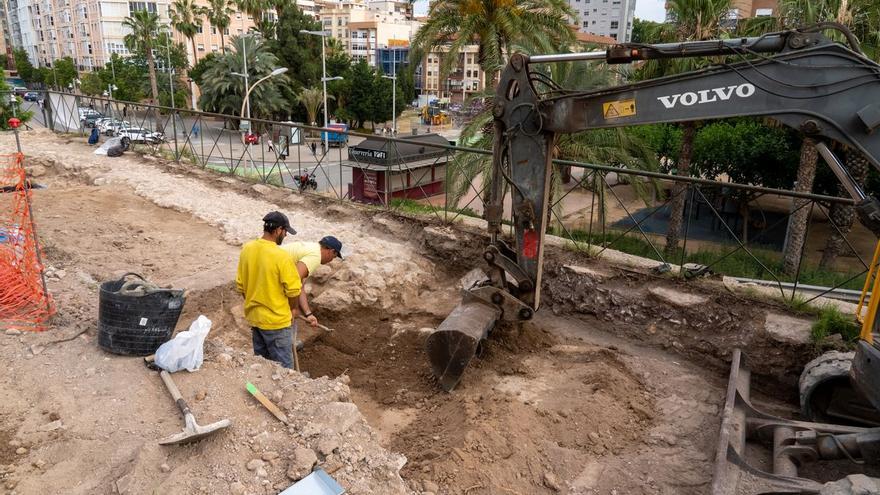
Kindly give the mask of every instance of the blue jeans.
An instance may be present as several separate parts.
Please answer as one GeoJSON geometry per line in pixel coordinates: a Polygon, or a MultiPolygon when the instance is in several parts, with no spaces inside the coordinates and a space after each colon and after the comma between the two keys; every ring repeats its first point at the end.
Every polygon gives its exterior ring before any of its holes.
{"type": "Polygon", "coordinates": [[[292,338],[292,332],[291,327],[275,330],[263,330],[256,327],[252,327],[252,337],[254,354],[281,363],[283,367],[293,369],[292,338]]]}

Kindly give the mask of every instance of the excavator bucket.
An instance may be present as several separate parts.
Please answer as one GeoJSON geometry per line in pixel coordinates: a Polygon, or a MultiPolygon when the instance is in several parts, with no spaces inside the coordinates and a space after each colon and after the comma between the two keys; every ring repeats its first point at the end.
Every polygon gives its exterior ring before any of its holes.
{"type": "Polygon", "coordinates": [[[433,372],[440,386],[448,392],[453,390],[460,380],[464,371],[476,353],[480,343],[487,335],[501,315],[500,310],[475,297],[465,297],[461,302],[427,339],[426,349],[433,372]]]}

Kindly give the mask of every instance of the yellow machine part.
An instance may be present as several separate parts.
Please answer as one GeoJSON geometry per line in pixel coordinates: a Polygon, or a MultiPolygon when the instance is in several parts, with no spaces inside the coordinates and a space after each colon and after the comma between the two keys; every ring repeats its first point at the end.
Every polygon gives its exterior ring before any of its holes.
{"type": "Polygon", "coordinates": [[[878,277],[878,262],[880,262],[880,241],[878,241],[860,298],[856,312],[856,318],[862,325],[860,338],[870,344],[873,344],[873,332],[874,324],[880,304],[880,277],[878,277]],[[867,312],[863,315],[866,300],[870,291],[872,297],[867,301],[867,312]]]}

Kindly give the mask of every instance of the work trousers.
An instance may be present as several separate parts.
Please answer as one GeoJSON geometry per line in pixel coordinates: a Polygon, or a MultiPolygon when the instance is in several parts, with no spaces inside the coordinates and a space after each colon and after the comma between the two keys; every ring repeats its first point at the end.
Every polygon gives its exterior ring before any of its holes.
{"type": "Polygon", "coordinates": [[[263,330],[256,327],[252,327],[252,337],[254,354],[281,363],[283,367],[293,369],[292,338],[293,333],[291,327],[275,330],[263,330]]]}

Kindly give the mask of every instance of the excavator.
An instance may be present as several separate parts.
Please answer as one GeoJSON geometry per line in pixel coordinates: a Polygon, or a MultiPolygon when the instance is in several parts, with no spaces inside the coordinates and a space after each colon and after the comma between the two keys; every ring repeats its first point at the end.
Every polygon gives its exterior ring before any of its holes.
{"type": "MultiPolygon", "coordinates": [[[[835,23],[822,24],[752,37],[656,44],[621,43],[600,51],[529,56],[517,52],[502,71],[495,95],[492,175],[483,202],[490,240],[483,253],[489,278],[463,291],[461,302],[426,340],[426,351],[438,385],[448,392],[454,389],[482,343],[499,321],[520,322],[531,319],[540,306],[543,258],[554,145],[558,135],[596,129],[648,124],[696,121],[748,116],[772,119],[813,139],[817,150],[853,199],[860,223],[880,237],[880,201],[866,195],[849,174],[839,154],[861,154],[874,166],[880,168],[880,75],[880,66],[862,54],[858,40],[845,26],[835,23]],[[551,63],[594,61],[616,64],[689,57],[715,57],[724,61],[701,70],[597,90],[579,91],[563,89],[537,69],[551,63]],[[502,228],[505,195],[509,191],[513,225],[512,246],[503,239],[502,228]]],[[[843,459],[866,465],[880,465],[880,345],[876,342],[878,297],[863,298],[858,314],[864,325],[854,353],[823,356],[811,362],[800,377],[803,421],[780,418],[761,411],[750,402],[750,373],[741,350],[733,350],[729,383],[718,443],[712,495],[820,493],[822,483],[798,475],[811,461],[843,459]],[[772,462],[751,463],[746,451],[750,442],[759,442],[772,452],[772,462]]],[[[876,274],[880,244],[864,289],[880,295],[880,277],[876,274]]]]}

